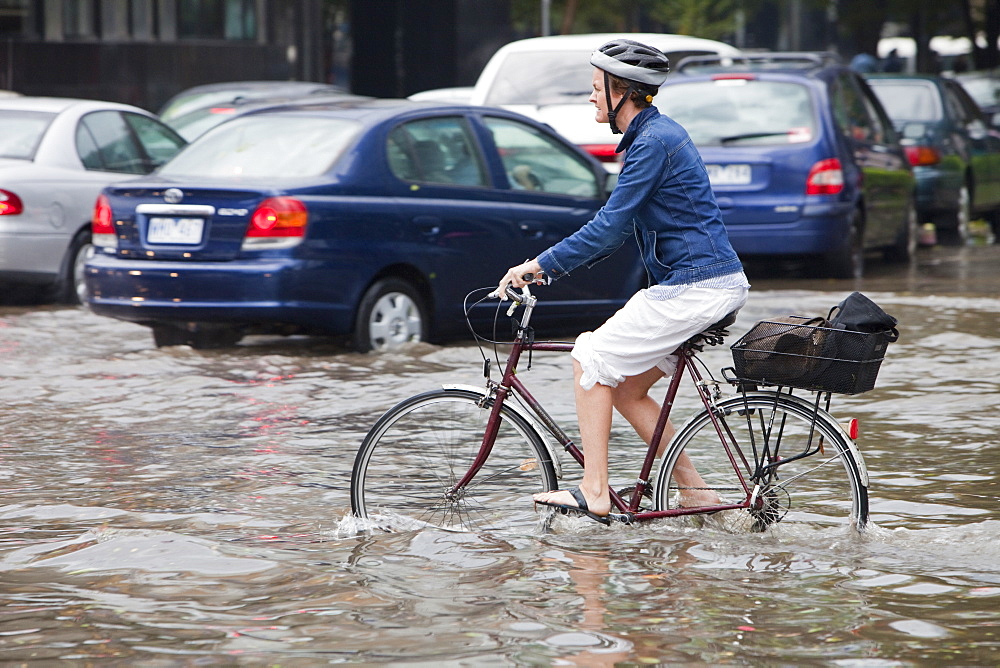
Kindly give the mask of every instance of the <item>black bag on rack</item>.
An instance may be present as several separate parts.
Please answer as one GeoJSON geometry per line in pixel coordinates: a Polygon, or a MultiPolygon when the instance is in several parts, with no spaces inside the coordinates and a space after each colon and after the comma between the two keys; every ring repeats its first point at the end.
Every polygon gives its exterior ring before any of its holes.
{"type": "Polygon", "coordinates": [[[866,296],[859,292],[854,292],[838,305],[832,308],[828,317],[830,328],[869,333],[885,333],[888,342],[895,342],[898,338],[898,333],[896,329],[897,319],[890,315],[866,296]]]}

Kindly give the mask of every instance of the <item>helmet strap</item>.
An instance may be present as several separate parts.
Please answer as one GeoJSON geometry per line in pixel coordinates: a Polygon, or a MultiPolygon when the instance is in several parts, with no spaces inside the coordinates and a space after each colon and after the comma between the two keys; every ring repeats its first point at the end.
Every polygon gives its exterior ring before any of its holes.
{"type": "Polygon", "coordinates": [[[630,84],[628,89],[619,102],[612,110],[611,86],[608,72],[604,70],[604,86],[608,111],[608,117],[611,130],[613,134],[622,134],[622,130],[618,128],[615,118],[634,89],[630,84]]]}

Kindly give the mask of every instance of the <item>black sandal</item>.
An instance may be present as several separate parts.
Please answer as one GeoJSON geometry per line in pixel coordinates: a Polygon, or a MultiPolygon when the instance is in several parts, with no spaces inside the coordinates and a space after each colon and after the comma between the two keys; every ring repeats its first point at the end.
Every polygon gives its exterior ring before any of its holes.
{"type": "Polygon", "coordinates": [[[551,507],[558,510],[563,514],[567,514],[573,512],[584,515],[604,525],[610,525],[610,519],[606,516],[598,515],[590,511],[586,499],[581,490],[577,487],[572,489],[562,490],[557,491],[567,491],[574,499],[579,506],[573,506],[542,501],[535,501],[536,504],[551,507]]]}

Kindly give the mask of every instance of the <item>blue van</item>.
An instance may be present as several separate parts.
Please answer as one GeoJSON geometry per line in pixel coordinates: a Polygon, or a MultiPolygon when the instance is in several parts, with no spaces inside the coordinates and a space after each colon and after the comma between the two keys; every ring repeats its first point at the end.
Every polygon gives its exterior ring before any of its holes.
{"type": "Polygon", "coordinates": [[[898,136],[884,110],[864,80],[830,53],[766,53],[724,58],[702,56],[685,59],[676,66],[679,74],[666,80],[654,102],[659,109],[686,127],[704,159],[734,248],[743,259],[755,256],[809,257],[823,275],[840,278],[862,277],[866,251],[879,248],[889,260],[908,261],[915,251],[917,234],[914,177],[898,136]]]}

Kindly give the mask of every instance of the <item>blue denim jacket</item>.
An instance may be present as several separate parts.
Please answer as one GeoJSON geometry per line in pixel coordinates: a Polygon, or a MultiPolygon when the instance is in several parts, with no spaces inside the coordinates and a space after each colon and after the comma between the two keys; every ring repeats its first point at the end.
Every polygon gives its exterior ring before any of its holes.
{"type": "Polygon", "coordinates": [[[652,285],[684,285],[741,272],[742,264],[730,244],[702,159],[684,128],[651,106],[641,111],[630,123],[616,151],[626,151],[619,179],[607,202],[593,219],[576,232],[545,251],[537,258],[544,271],[553,278],[558,278],[582,265],[591,266],[616,250],[634,233],[652,285]]]}

